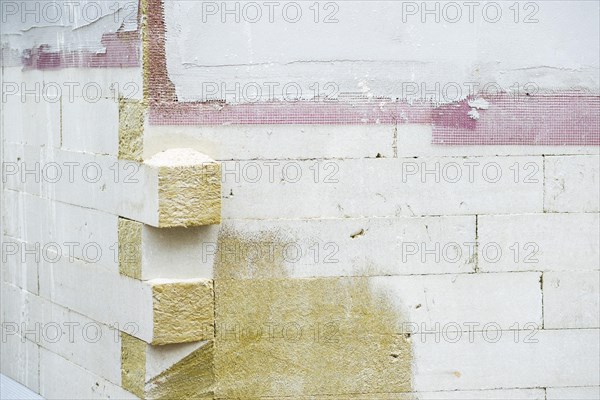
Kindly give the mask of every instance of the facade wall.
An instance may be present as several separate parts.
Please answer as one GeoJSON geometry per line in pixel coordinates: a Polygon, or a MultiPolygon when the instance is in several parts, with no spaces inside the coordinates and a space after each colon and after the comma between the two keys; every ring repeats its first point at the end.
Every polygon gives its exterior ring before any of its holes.
{"type": "MultiPolygon", "coordinates": [[[[296,25],[285,20],[272,23],[235,22],[237,3],[230,3],[233,14],[221,21],[221,2],[135,2],[135,25],[127,17],[132,3],[123,3],[115,19],[109,7],[82,32],[74,25],[80,47],[38,47],[64,27],[32,28],[37,37],[17,40],[3,35],[3,54],[15,55],[34,48],[54,64],[21,65],[22,59],[13,57],[3,66],[2,161],[2,372],[47,398],[93,398],[520,399],[591,399],[600,397],[600,332],[599,197],[600,154],[595,119],[573,118],[569,132],[534,125],[533,119],[496,117],[499,132],[520,125],[534,130],[530,138],[551,137],[538,143],[437,143],[435,123],[430,119],[367,121],[321,124],[302,114],[303,104],[289,103],[278,116],[300,115],[295,119],[266,124],[261,118],[265,103],[227,102],[235,118],[239,110],[254,110],[254,123],[209,125],[199,111],[223,106],[220,101],[203,103],[201,82],[231,85],[268,81],[284,83],[335,82],[366,97],[399,96],[389,82],[509,82],[535,82],[542,90],[582,89],[595,100],[583,103],[576,116],[597,114],[597,57],[581,50],[597,48],[597,5],[537,2],[539,23],[506,30],[514,15],[499,23],[471,22],[422,24],[419,10],[381,2],[319,4],[321,17],[338,8],[336,25],[315,24],[308,3],[300,3],[306,18],[296,25]],[[137,33],[134,51],[98,59],[97,46],[108,48],[103,36],[137,33]],[[520,47],[506,44],[526,36],[530,39],[520,47]],[[462,41],[461,51],[438,50],[462,41]],[[562,36],[564,20],[576,26],[562,36]],[[221,191],[218,199],[201,196],[221,191]],[[268,40],[277,32],[282,43],[268,40]]],[[[481,112],[478,120],[464,112],[464,121],[484,124],[488,108],[476,105],[465,110],[481,112]]],[[[373,106],[364,99],[345,102],[346,106],[373,106]]],[[[575,96],[560,92],[553,105],[575,96]]],[[[461,127],[472,136],[487,132],[461,127]]],[[[533,10],[520,3],[521,17],[533,10]]]]}

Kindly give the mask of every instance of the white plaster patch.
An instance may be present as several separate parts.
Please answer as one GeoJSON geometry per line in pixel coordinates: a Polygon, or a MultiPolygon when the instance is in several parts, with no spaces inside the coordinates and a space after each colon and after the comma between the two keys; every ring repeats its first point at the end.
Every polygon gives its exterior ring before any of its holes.
{"type": "Polygon", "coordinates": [[[478,120],[480,117],[480,115],[476,108],[472,108],[468,113],[468,115],[471,119],[478,120]]]}
{"type": "Polygon", "coordinates": [[[468,105],[474,109],[486,110],[489,109],[489,104],[485,99],[481,98],[476,98],[476,99],[468,101],[468,105]]]}
{"type": "Polygon", "coordinates": [[[173,167],[192,166],[207,163],[214,162],[211,158],[191,148],[181,148],[179,149],[170,149],[156,154],[151,158],[145,162],[146,164],[157,167],[173,167]]]}

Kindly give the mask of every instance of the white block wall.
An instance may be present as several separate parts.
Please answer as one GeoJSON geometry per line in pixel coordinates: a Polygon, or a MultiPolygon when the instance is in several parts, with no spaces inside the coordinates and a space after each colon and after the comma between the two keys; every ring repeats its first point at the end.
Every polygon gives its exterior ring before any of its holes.
{"type": "MultiPolygon", "coordinates": [[[[147,153],[185,143],[223,162],[223,224],[242,232],[278,231],[295,240],[303,252],[301,258],[286,263],[290,278],[368,276],[373,288],[388,293],[394,305],[414,324],[403,328],[411,329],[414,355],[414,388],[425,398],[594,398],[598,390],[599,290],[598,149],[587,147],[437,147],[429,144],[431,129],[415,125],[411,126],[336,127],[292,126],[236,128],[173,128],[183,133],[167,138],[165,128],[149,128],[147,153]],[[308,249],[317,244],[321,254],[316,258],[308,249]],[[422,331],[442,330],[437,334],[422,331]]],[[[2,372],[46,396],[57,398],[127,396],[119,387],[118,348],[110,324],[140,320],[144,286],[118,274],[118,264],[111,249],[118,240],[112,180],[105,180],[104,194],[93,193],[82,186],[36,182],[34,174],[18,180],[12,174],[6,181],[3,193],[3,241],[18,246],[19,252],[2,263],[3,322],[92,322],[108,332],[100,343],[50,343],[28,335],[8,335],[3,345],[2,372]],[[51,264],[27,255],[25,262],[17,260],[27,243],[97,242],[104,255],[94,263],[75,253],[75,259],[51,264]],[[67,372],[78,377],[78,386],[58,384],[67,372]]],[[[31,134],[31,141],[4,136],[4,160],[100,162],[109,173],[116,147],[98,137],[113,137],[117,119],[113,103],[100,103],[62,106],[62,146],[53,135],[60,106],[44,105],[47,114],[37,114],[35,126],[24,127],[19,119],[4,119],[9,129],[31,134]],[[105,124],[63,119],[78,108],[102,114],[105,124]]],[[[190,258],[178,262],[178,278],[212,277],[218,229],[202,228],[185,243],[192,231],[182,232],[180,239],[148,229],[149,251],[161,255],[147,271],[149,279],[158,277],[172,247],[190,258]]],[[[138,335],[149,339],[152,327],[141,325],[138,335]]]]}

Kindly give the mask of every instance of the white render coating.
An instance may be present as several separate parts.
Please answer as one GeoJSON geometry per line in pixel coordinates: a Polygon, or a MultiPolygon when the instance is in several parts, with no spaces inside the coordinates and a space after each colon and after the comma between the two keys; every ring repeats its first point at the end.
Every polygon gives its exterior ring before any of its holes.
{"type": "Polygon", "coordinates": [[[179,101],[224,99],[232,103],[254,102],[258,99],[288,100],[299,92],[304,99],[312,99],[316,93],[337,98],[342,93],[372,97],[415,99],[430,97],[441,103],[460,100],[478,90],[469,90],[469,85],[479,84],[479,90],[488,84],[510,91],[524,91],[525,85],[532,83],[541,90],[567,90],[582,89],[599,93],[599,59],[593,49],[600,48],[599,5],[591,1],[497,2],[493,4],[443,1],[437,2],[351,1],[318,4],[318,14],[311,2],[279,3],[270,7],[261,3],[238,2],[232,3],[183,1],[165,3],[166,24],[177,29],[167,29],[166,43],[169,78],[175,85],[179,101]],[[440,90],[447,84],[456,85],[460,91],[450,90],[445,94],[440,90]],[[293,85],[286,96],[285,84],[293,85]]]}
{"type": "Polygon", "coordinates": [[[33,3],[5,1],[1,4],[2,19],[2,32],[1,39],[3,56],[8,58],[3,61],[3,66],[18,65],[19,58],[24,51],[33,49],[39,46],[46,46],[47,50],[52,52],[65,51],[88,51],[92,53],[102,53],[106,51],[106,47],[102,42],[103,35],[109,33],[133,31],[138,29],[137,17],[138,9],[138,2],[131,0],[99,1],[86,0],[78,1],[62,1],[40,0],[33,3]]]}

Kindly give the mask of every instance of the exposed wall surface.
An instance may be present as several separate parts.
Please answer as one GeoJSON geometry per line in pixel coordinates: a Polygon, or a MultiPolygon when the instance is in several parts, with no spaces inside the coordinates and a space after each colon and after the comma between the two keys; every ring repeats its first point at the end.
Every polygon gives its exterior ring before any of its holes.
{"type": "Polygon", "coordinates": [[[448,3],[435,3],[407,2],[302,2],[264,3],[143,0],[139,2],[102,2],[97,16],[89,15],[93,1],[81,2],[78,17],[47,21],[50,2],[38,2],[40,22],[22,16],[22,2],[3,10],[3,32],[2,168],[1,372],[49,399],[145,398],[150,399],[595,399],[600,397],[600,128],[598,4],[594,2],[525,2],[499,4],[503,16],[495,23],[489,2],[473,4],[472,22],[464,3],[462,20],[453,23],[448,3]],[[336,89],[336,99],[250,98],[237,88],[262,88],[266,86],[336,89]],[[452,83],[462,86],[495,83],[502,93],[470,92],[450,100],[439,87],[452,83]]]}
{"type": "Polygon", "coordinates": [[[431,90],[438,84],[457,83],[464,92],[455,96],[454,91],[435,99],[442,103],[465,99],[470,93],[467,82],[477,85],[472,91],[479,92],[487,84],[496,83],[502,88],[514,90],[514,82],[536,82],[541,89],[572,90],[577,88],[598,89],[598,57],[594,49],[599,46],[598,3],[586,1],[566,1],[509,3],[419,2],[371,1],[274,3],[270,5],[258,2],[230,3],[185,1],[165,3],[165,18],[167,27],[166,42],[168,72],[180,101],[221,99],[240,102],[256,101],[252,92],[256,87],[264,89],[275,83],[270,97],[268,89],[260,91],[262,100],[285,99],[297,95],[291,86],[287,92],[282,86],[290,82],[302,88],[301,98],[313,99],[318,82],[317,94],[336,98],[344,93],[386,98],[427,97],[421,87],[431,90]],[[243,86],[253,83],[245,97],[243,86]],[[416,82],[420,93],[410,93],[416,82]],[[335,84],[336,90],[328,90],[327,83],[335,84]]]}

